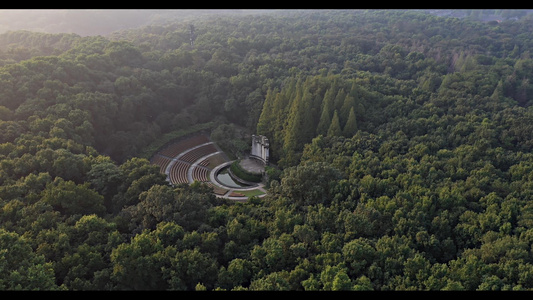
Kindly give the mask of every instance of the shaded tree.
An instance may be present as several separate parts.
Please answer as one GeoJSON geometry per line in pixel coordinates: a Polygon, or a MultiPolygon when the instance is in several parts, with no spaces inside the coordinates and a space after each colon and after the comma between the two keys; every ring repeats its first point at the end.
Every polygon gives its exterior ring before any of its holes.
{"type": "Polygon", "coordinates": [[[340,136],[342,133],[340,122],[337,112],[337,110],[335,110],[329,127],[327,132],[327,136],[340,136]]]}

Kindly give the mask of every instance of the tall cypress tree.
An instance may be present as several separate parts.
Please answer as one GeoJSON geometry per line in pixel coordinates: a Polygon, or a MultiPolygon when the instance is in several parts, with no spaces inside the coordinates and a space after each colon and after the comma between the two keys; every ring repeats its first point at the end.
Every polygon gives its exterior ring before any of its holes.
{"type": "Polygon", "coordinates": [[[329,103],[325,102],[323,106],[323,107],[320,118],[317,128],[317,135],[327,135],[327,132],[329,127],[331,123],[330,110],[329,103]]]}
{"type": "Polygon", "coordinates": [[[301,101],[302,101],[302,109],[303,107],[302,116],[302,125],[301,132],[302,142],[300,146],[300,150],[302,150],[304,145],[309,142],[315,137],[316,127],[316,112],[315,114],[316,109],[314,106],[314,102],[313,96],[307,87],[304,87],[303,93],[301,101]]]}
{"type": "Polygon", "coordinates": [[[270,126],[273,127],[272,135],[274,136],[269,137],[270,147],[270,156],[274,162],[280,159],[283,140],[283,127],[285,124],[287,111],[288,99],[286,98],[284,93],[280,92],[276,94],[274,102],[272,111],[273,117],[273,124],[270,126]]]}
{"type": "Polygon", "coordinates": [[[266,136],[272,138],[273,127],[275,118],[273,111],[275,96],[277,93],[276,89],[273,92],[270,88],[267,92],[263,106],[256,128],[257,134],[266,136]]]}
{"type": "Polygon", "coordinates": [[[346,123],[349,117],[350,109],[355,106],[355,99],[349,94],[348,93],[345,97],[343,104],[340,110],[339,115],[341,126],[345,126],[346,123]]]}
{"type": "Polygon", "coordinates": [[[334,112],[334,114],[332,120],[327,133],[328,136],[340,136],[342,135],[342,131],[341,129],[338,114],[336,109],[334,112]]]}
{"type": "Polygon", "coordinates": [[[350,108],[348,119],[344,127],[343,131],[343,135],[346,137],[352,137],[357,131],[357,124],[356,119],[355,112],[353,107],[350,108]]]}
{"type": "Polygon", "coordinates": [[[301,84],[298,84],[298,89],[295,94],[295,98],[290,100],[292,101],[287,119],[286,127],[284,128],[285,132],[283,141],[284,149],[289,150],[295,150],[299,143],[299,135],[302,129],[302,112],[303,108],[302,97],[301,84]]]}
{"type": "Polygon", "coordinates": [[[334,92],[332,88],[330,88],[325,92],[322,105],[322,109],[321,114],[317,128],[316,135],[327,135],[327,132],[331,123],[331,112],[333,111],[334,99],[334,92]]]}
{"type": "Polygon", "coordinates": [[[303,99],[303,90],[301,81],[300,80],[291,93],[295,97],[290,99],[290,106],[286,124],[283,129],[284,133],[283,138],[283,157],[280,158],[279,164],[282,166],[289,166],[295,164],[297,161],[297,156],[296,154],[302,142],[302,135],[305,109],[303,99]]]}
{"type": "Polygon", "coordinates": [[[354,109],[356,113],[356,116],[359,116],[364,115],[365,110],[363,102],[364,97],[365,93],[363,88],[360,86],[356,84],[355,80],[354,80],[350,91],[349,94],[353,98],[354,104],[354,109]]]}
{"type": "Polygon", "coordinates": [[[342,105],[344,102],[346,95],[346,93],[344,89],[342,87],[337,93],[335,97],[334,104],[334,109],[339,110],[341,109],[342,105]]]}

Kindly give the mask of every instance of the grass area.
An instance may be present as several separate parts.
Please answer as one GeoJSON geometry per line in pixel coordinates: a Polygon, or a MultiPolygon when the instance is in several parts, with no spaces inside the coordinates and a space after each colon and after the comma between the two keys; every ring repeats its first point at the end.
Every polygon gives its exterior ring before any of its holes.
{"type": "Polygon", "coordinates": [[[255,190],[243,191],[237,191],[240,193],[248,197],[258,196],[261,195],[265,194],[262,190],[258,189],[253,189],[255,190]]]}

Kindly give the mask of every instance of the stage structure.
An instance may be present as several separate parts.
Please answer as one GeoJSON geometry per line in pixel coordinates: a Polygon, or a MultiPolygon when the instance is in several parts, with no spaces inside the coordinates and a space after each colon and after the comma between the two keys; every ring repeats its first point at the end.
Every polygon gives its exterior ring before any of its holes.
{"type": "Polygon", "coordinates": [[[252,135],[252,143],[250,156],[254,158],[258,159],[264,163],[266,165],[268,165],[269,155],[269,139],[262,135],[252,135]]]}

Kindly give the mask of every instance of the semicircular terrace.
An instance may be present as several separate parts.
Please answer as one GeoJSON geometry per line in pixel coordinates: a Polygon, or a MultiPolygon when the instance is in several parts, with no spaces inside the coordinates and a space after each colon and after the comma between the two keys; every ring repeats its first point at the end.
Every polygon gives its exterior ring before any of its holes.
{"type": "Polygon", "coordinates": [[[238,187],[228,186],[217,180],[217,173],[224,167],[232,163],[221,149],[204,134],[200,134],[178,140],[157,152],[151,159],[152,164],[159,166],[161,172],[167,176],[167,181],[173,185],[185,183],[190,184],[196,181],[203,182],[212,187],[213,191],[216,196],[239,201],[247,200],[249,196],[256,196],[261,197],[266,195],[263,185],[259,184],[248,187],[238,187]]]}

